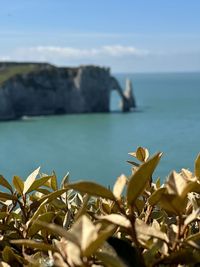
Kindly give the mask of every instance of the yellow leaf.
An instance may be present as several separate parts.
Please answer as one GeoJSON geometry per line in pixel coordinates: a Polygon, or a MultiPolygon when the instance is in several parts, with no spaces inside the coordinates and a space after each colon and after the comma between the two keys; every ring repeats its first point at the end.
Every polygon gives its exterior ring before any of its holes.
{"type": "Polygon", "coordinates": [[[96,183],[87,181],[82,181],[75,183],[66,185],[66,188],[71,189],[73,189],[81,192],[86,193],[93,196],[97,196],[108,199],[115,200],[115,197],[111,191],[105,187],[102,186],[96,183]]]}
{"type": "Polygon", "coordinates": [[[83,252],[83,256],[89,257],[90,256],[96,252],[103,244],[107,239],[108,238],[113,235],[116,230],[116,227],[112,225],[109,225],[107,228],[99,233],[98,234],[97,238],[90,243],[83,252]]]}
{"type": "Polygon", "coordinates": [[[144,162],[148,159],[149,155],[149,153],[147,149],[142,147],[138,147],[136,152],[136,156],[139,161],[144,162]]]}
{"type": "Polygon", "coordinates": [[[24,183],[24,184],[23,194],[27,194],[26,193],[32,185],[34,182],[36,178],[39,173],[40,169],[40,167],[38,168],[31,173],[28,177],[24,183]]]}
{"type": "Polygon", "coordinates": [[[103,220],[105,220],[114,224],[120,226],[127,228],[130,228],[131,226],[131,224],[129,220],[123,216],[118,214],[109,214],[111,215],[99,216],[98,219],[103,220]]]}
{"type": "Polygon", "coordinates": [[[126,176],[122,174],[122,175],[117,178],[117,180],[114,185],[113,189],[113,193],[116,198],[116,199],[120,199],[121,197],[121,195],[125,186],[127,181],[127,177],[126,176]]]}
{"type": "Polygon", "coordinates": [[[199,208],[187,216],[184,222],[185,225],[187,225],[194,221],[198,219],[199,221],[200,217],[200,208],[199,208]]]}
{"type": "Polygon", "coordinates": [[[52,176],[45,176],[39,179],[37,179],[34,181],[33,182],[30,186],[29,188],[28,186],[26,193],[29,193],[33,191],[38,189],[40,187],[44,185],[45,185],[46,182],[50,180],[52,176]]]}
{"type": "Polygon", "coordinates": [[[162,153],[158,153],[142,164],[131,177],[127,188],[127,200],[129,205],[132,205],[135,201],[140,195],[144,191],[148,181],[150,181],[150,180],[155,169],[162,155],[162,153]]]}
{"type": "Polygon", "coordinates": [[[15,188],[20,195],[23,195],[24,183],[21,179],[20,177],[16,176],[14,176],[13,179],[13,183],[15,187],[15,188]]]}
{"type": "Polygon", "coordinates": [[[4,202],[8,200],[17,200],[17,197],[14,195],[13,195],[6,193],[0,192],[0,200],[4,201],[4,202]]]}
{"type": "Polygon", "coordinates": [[[5,187],[11,191],[12,192],[13,192],[12,187],[6,179],[1,175],[0,176],[0,185],[4,186],[5,187]]]}
{"type": "Polygon", "coordinates": [[[199,153],[195,161],[195,175],[200,181],[200,153],[199,153]]]}
{"type": "Polygon", "coordinates": [[[10,242],[13,244],[20,245],[32,248],[38,249],[44,251],[51,251],[55,252],[58,251],[53,245],[45,244],[46,243],[37,242],[32,240],[26,239],[20,239],[18,240],[11,240],[10,242]]]}
{"type": "Polygon", "coordinates": [[[40,229],[41,231],[41,226],[37,224],[37,221],[48,223],[52,222],[53,218],[55,218],[56,214],[53,212],[46,212],[46,213],[39,215],[35,221],[31,224],[30,229],[29,227],[27,232],[28,236],[29,237],[33,237],[40,229]]]}
{"type": "Polygon", "coordinates": [[[55,192],[58,188],[57,181],[57,178],[55,172],[53,172],[53,174],[51,178],[51,187],[55,192]]]}
{"type": "Polygon", "coordinates": [[[149,197],[148,202],[151,206],[152,206],[156,205],[159,201],[163,194],[164,193],[166,192],[166,188],[159,188],[158,190],[154,191],[152,195],[149,197]]]}
{"type": "Polygon", "coordinates": [[[160,197],[159,203],[162,208],[169,213],[168,215],[172,214],[170,213],[180,215],[184,210],[186,207],[187,202],[187,198],[182,198],[179,196],[175,194],[166,194],[164,193],[161,198],[160,197]]]}
{"type": "Polygon", "coordinates": [[[156,222],[151,226],[146,224],[146,223],[139,219],[137,219],[135,225],[137,235],[139,239],[143,239],[143,235],[144,236],[154,237],[164,241],[168,243],[169,241],[168,236],[163,232],[159,229],[158,228],[158,223],[156,222]]]}

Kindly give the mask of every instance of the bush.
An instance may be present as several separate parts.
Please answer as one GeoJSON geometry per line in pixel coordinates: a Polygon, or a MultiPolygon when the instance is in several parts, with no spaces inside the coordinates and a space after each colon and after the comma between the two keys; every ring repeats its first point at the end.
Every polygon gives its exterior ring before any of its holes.
{"type": "Polygon", "coordinates": [[[200,260],[200,155],[196,159],[194,173],[182,168],[180,173],[172,172],[165,183],[161,186],[160,179],[153,183],[152,175],[160,160],[162,153],[158,153],[150,157],[147,149],[139,147],[136,152],[129,154],[138,161],[128,161],[132,167],[132,174],[128,178],[124,175],[118,177],[112,190],[93,182],[82,181],[74,183],[69,183],[69,175],[65,176],[59,187],[55,172],[49,176],[42,174],[38,168],[23,182],[20,177],[14,175],[13,186],[2,176],[0,176],[0,184],[4,189],[0,194],[0,256],[1,260],[0,266],[55,266],[59,267],[94,266],[120,267],[125,266],[197,266],[200,260]]]}

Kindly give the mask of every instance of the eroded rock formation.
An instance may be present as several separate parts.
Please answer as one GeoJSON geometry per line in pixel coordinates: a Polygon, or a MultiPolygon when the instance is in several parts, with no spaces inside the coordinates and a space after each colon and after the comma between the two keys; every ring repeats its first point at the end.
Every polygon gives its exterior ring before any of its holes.
{"type": "Polygon", "coordinates": [[[121,97],[123,111],[129,111],[131,107],[135,107],[134,97],[132,93],[132,89],[129,88],[129,93],[124,93],[116,79],[110,75],[110,69],[94,66],[81,66],[77,68],[70,68],[56,67],[49,64],[19,63],[0,63],[0,119],[12,119],[19,118],[25,115],[29,116],[72,113],[109,112],[111,90],[117,90],[121,97]]]}

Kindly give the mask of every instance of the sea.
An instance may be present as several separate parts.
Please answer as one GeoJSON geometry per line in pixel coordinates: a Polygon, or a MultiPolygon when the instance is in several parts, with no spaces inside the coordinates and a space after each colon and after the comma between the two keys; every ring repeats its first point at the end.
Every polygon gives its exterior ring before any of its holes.
{"type": "Polygon", "coordinates": [[[132,167],[126,162],[133,159],[128,153],[136,150],[138,146],[146,147],[152,155],[159,151],[164,152],[161,161],[154,175],[154,179],[160,178],[163,183],[172,170],[179,172],[183,167],[193,171],[195,159],[200,151],[200,73],[168,73],[138,74],[127,73],[125,74],[113,74],[124,88],[126,78],[131,79],[137,104],[136,110],[128,113],[121,113],[119,107],[120,98],[114,90],[111,95],[111,113],[105,114],[89,114],[30,117],[25,117],[21,120],[16,121],[0,122],[0,173],[11,182],[14,175],[18,175],[24,179],[37,167],[41,166],[41,172],[49,174],[54,170],[57,174],[59,181],[69,171],[71,181],[87,180],[94,181],[106,186],[112,186],[119,175],[124,174],[129,177],[132,167]]]}

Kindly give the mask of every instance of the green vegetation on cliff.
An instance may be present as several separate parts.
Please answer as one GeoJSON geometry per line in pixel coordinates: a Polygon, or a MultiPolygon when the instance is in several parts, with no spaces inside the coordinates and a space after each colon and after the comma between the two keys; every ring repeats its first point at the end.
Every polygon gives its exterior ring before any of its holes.
{"type": "Polygon", "coordinates": [[[68,175],[64,177],[59,186],[55,172],[48,176],[41,173],[38,167],[24,182],[20,177],[14,176],[12,185],[2,176],[0,176],[0,184],[4,189],[0,194],[0,231],[1,235],[0,250],[0,266],[56,266],[60,267],[95,266],[121,267],[126,266],[197,266],[200,262],[200,165],[200,154],[196,159],[193,173],[186,169],[182,169],[180,173],[172,172],[165,183],[161,186],[159,177],[156,181],[152,177],[163,153],[158,153],[151,157],[147,149],[140,147],[134,152],[129,154],[137,160],[129,161],[132,167],[130,178],[123,175],[117,178],[112,190],[93,182],[85,181],[70,183],[68,175]]]}
{"type": "Polygon", "coordinates": [[[23,64],[10,64],[2,68],[0,68],[0,85],[1,85],[6,81],[11,78],[17,75],[21,75],[26,74],[30,72],[34,71],[38,69],[38,65],[36,64],[25,64],[21,63],[23,64]]]}

